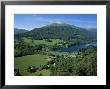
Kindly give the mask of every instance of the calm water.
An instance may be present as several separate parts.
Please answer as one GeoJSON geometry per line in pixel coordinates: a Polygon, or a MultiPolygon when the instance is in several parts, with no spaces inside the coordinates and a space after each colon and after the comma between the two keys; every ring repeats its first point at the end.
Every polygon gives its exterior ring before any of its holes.
{"type": "Polygon", "coordinates": [[[97,46],[96,42],[93,42],[89,44],[77,45],[74,46],[74,45],[67,48],[58,48],[54,51],[67,52],[71,52],[78,51],[80,49],[85,48],[91,45],[96,46],[97,46]]]}

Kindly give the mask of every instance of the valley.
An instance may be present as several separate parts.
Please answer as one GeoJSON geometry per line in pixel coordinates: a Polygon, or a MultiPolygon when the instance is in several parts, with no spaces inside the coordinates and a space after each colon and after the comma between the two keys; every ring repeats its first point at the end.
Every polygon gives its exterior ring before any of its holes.
{"type": "Polygon", "coordinates": [[[97,37],[97,32],[92,32],[87,30],[83,28],[78,27],[73,25],[66,24],[66,23],[61,24],[55,23],[53,23],[46,26],[44,26],[40,28],[36,28],[30,31],[27,31],[22,33],[20,32],[14,35],[15,36],[14,41],[14,58],[15,56],[14,63],[14,68],[15,76],[96,76],[97,74],[97,37]]]}

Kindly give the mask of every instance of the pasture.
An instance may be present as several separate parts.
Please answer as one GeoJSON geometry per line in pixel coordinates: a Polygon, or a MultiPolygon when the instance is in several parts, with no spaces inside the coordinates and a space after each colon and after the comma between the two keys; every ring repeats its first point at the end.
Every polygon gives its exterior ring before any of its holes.
{"type": "MultiPolygon", "coordinates": [[[[27,71],[28,66],[34,66],[39,67],[41,65],[45,64],[48,60],[47,61],[48,57],[47,55],[37,54],[33,54],[35,55],[29,55],[20,57],[16,57],[14,61],[15,63],[14,64],[14,68],[15,68],[19,69],[21,74],[27,76],[32,74],[28,72],[27,71]]],[[[44,74],[43,71],[41,71],[43,74],[44,76],[46,72],[46,76],[48,74],[47,71],[44,71],[44,74]]]]}
{"type": "Polygon", "coordinates": [[[43,44],[52,46],[56,44],[64,42],[62,41],[64,40],[56,39],[51,39],[50,38],[51,42],[49,42],[46,40],[45,39],[41,40],[34,40],[31,38],[23,38],[24,42],[28,43],[29,44],[33,44],[38,45],[43,44]]]}

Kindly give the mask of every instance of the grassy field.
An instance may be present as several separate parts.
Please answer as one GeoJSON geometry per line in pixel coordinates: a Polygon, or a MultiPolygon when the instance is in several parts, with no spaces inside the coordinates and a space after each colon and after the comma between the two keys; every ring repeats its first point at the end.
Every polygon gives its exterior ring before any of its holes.
{"type": "MultiPolygon", "coordinates": [[[[29,55],[20,57],[16,57],[14,61],[15,63],[14,64],[14,68],[17,69],[19,68],[20,72],[23,76],[36,76],[40,74],[40,73],[44,76],[49,76],[50,74],[50,70],[47,70],[43,69],[42,71],[38,71],[34,73],[31,73],[27,72],[28,65],[29,66],[33,66],[40,67],[38,66],[43,65],[49,60],[47,60],[49,56],[47,55],[39,54],[35,54],[33,55],[29,55]]],[[[47,53],[51,54],[50,53],[54,55],[68,55],[68,53],[66,52],[57,52],[51,51],[47,53]]]]}
{"type": "MultiPolygon", "coordinates": [[[[29,55],[20,57],[16,57],[15,59],[15,63],[14,64],[15,68],[19,68],[21,74],[24,75],[33,75],[30,73],[26,71],[28,70],[26,70],[28,66],[36,66],[37,67],[46,63],[48,60],[47,61],[48,56],[47,55],[35,54],[33,55],[29,55]]],[[[48,71],[44,70],[40,72],[44,73],[42,74],[44,75],[48,75],[49,73],[48,72],[50,71],[46,70],[48,71]]]]}
{"type": "Polygon", "coordinates": [[[57,39],[51,39],[52,42],[49,42],[44,39],[42,40],[33,40],[30,38],[23,38],[24,42],[29,43],[27,44],[32,44],[33,43],[37,45],[41,44],[50,45],[54,45],[60,42],[63,42],[63,40],[57,39]]]}
{"type": "Polygon", "coordinates": [[[42,74],[42,76],[49,76],[50,74],[50,70],[47,70],[43,69],[43,70],[35,72],[35,73],[30,74],[30,76],[39,76],[37,75],[42,74]]]}

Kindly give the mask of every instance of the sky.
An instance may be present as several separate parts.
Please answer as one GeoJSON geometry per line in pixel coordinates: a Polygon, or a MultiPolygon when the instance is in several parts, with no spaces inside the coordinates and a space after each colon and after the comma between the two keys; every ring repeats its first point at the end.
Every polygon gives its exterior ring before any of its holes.
{"type": "Polygon", "coordinates": [[[31,30],[35,28],[39,28],[43,26],[48,25],[52,23],[65,23],[73,25],[84,28],[97,28],[97,15],[95,14],[14,14],[14,27],[17,28],[29,30],[31,30]]]}

